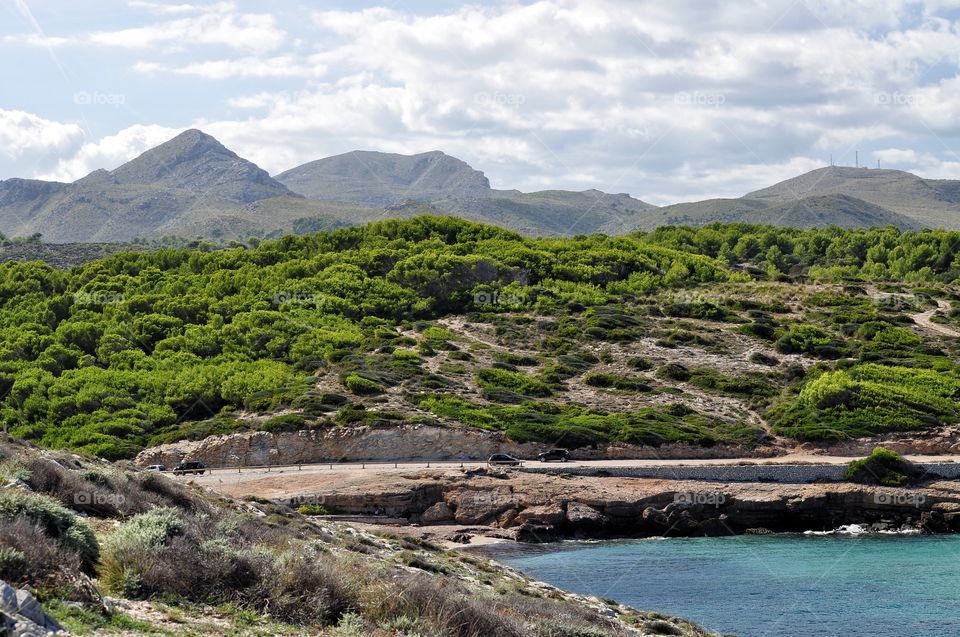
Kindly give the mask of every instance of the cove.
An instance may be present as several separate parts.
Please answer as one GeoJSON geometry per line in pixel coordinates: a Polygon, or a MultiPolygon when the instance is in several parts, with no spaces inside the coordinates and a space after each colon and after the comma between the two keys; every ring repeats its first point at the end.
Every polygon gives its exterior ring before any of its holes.
{"type": "Polygon", "coordinates": [[[905,635],[960,635],[960,536],[780,535],[681,539],[652,539],[590,543],[572,542],[550,545],[498,545],[492,556],[534,577],[567,590],[616,600],[638,608],[687,618],[710,630],[746,637],[783,637],[842,636],[901,637],[905,635]]]}

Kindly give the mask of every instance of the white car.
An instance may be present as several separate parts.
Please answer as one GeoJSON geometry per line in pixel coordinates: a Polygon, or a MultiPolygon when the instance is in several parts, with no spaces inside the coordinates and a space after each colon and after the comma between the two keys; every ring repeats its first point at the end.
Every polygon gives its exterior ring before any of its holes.
{"type": "Polygon", "coordinates": [[[160,464],[155,464],[153,465],[149,465],[146,469],[147,471],[156,472],[166,472],[168,468],[164,465],[160,464]]]}

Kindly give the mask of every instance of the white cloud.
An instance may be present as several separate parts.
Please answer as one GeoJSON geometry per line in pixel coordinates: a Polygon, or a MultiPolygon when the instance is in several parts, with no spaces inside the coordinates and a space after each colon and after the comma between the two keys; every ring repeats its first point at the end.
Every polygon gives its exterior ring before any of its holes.
{"type": "Polygon", "coordinates": [[[43,47],[47,48],[64,46],[72,41],[68,38],[53,36],[47,36],[41,33],[32,33],[28,34],[22,34],[8,35],[3,37],[3,41],[6,43],[25,44],[31,46],[43,47]]]}
{"type": "MultiPolygon", "coordinates": [[[[863,162],[901,163],[932,174],[945,175],[958,160],[949,149],[960,146],[960,37],[955,0],[849,0],[756,0],[665,3],[654,0],[541,0],[530,3],[472,4],[435,16],[386,7],[313,12],[310,20],[294,20],[303,7],[281,0],[253,14],[237,3],[177,4],[132,0],[141,21],[119,31],[64,36],[102,46],[135,49],[137,61],[132,66],[169,94],[200,79],[218,81],[203,106],[185,106],[173,123],[204,128],[233,149],[274,173],[321,156],[362,148],[408,153],[441,149],[485,170],[496,187],[531,189],[562,187],[625,191],[659,203],[710,196],[735,196],[826,163],[831,152],[840,162],[860,149],[863,162]],[[914,148],[913,159],[883,153],[914,148]],[[230,48],[232,54],[195,44],[230,48]]],[[[84,146],[76,157],[63,160],[51,174],[79,176],[103,163],[115,165],[148,142],[145,125],[84,146]]],[[[145,112],[141,122],[170,121],[166,114],[145,112]]],[[[130,94],[130,103],[147,103],[130,94]]]]}
{"type": "Polygon", "coordinates": [[[913,149],[888,148],[874,151],[873,155],[882,162],[881,166],[887,168],[895,168],[915,173],[931,179],[956,179],[960,172],[960,156],[951,151],[947,153],[948,157],[944,159],[931,153],[919,152],[913,149]]]}
{"type": "Polygon", "coordinates": [[[200,10],[200,6],[189,4],[168,4],[143,0],[131,0],[127,3],[129,7],[143,9],[155,14],[164,15],[174,15],[194,13],[200,10]]]}
{"type": "Polygon", "coordinates": [[[238,13],[233,3],[220,3],[204,7],[200,15],[114,31],[104,31],[91,34],[88,39],[95,44],[137,49],[149,49],[158,45],[173,44],[193,44],[218,45],[261,53],[275,49],[283,43],[286,33],[279,28],[275,17],[268,14],[252,14],[238,13]]]}
{"type": "Polygon", "coordinates": [[[233,78],[290,78],[322,75],[326,70],[325,66],[305,64],[293,56],[279,56],[267,58],[249,56],[241,58],[188,63],[178,67],[157,63],[140,61],[133,66],[134,70],[148,74],[165,73],[173,73],[218,80],[233,78]]]}
{"type": "Polygon", "coordinates": [[[111,170],[132,159],[147,150],[174,137],[183,130],[156,126],[135,125],[122,130],[116,134],[105,137],[97,141],[83,144],[76,153],[68,158],[60,160],[54,168],[39,177],[59,181],[72,181],[81,178],[98,169],[106,169],[111,170]]]}
{"type": "Polygon", "coordinates": [[[67,152],[76,146],[83,136],[83,132],[79,125],[52,121],[27,112],[0,109],[0,158],[11,160],[38,154],[67,152]]]}

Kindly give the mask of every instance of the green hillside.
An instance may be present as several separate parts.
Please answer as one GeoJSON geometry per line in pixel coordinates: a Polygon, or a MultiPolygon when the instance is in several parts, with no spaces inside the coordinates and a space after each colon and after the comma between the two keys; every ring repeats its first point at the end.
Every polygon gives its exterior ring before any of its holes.
{"type": "MultiPolygon", "coordinates": [[[[959,384],[955,339],[915,325],[914,316],[937,308],[934,299],[955,299],[952,285],[960,275],[955,253],[960,233],[943,231],[792,229],[736,225],[668,229],[622,237],[527,238],[503,229],[445,217],[417,217],[221,250],[172,250],[121,253],[62,272],[39,262],[0,264],[0,417],[12,433],[48,446],[72,448],[112,458],[130,457],[147,445],[254,428],[270,430],[425,422],[503,430],[514,439],[579,446],[610,442],[656,445],[669,443],[762,445],[781,435],[821,441],[893,429],[921,429],[958,421],[952,399],[959,384]],[[938,385],[927,384],[924,369],[937,369],[938,385]]],[[[951,323],[949,312],[933,320],[951,323]]]]}

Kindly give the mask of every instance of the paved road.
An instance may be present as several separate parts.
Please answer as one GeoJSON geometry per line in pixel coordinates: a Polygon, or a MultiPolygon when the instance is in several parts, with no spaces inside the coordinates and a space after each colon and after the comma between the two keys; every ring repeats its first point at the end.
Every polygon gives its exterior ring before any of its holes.
{"type": "MultiPolygon", "coordinates": [[[[480,461],[433,461],[429,462],[311,464],[265,468],[231,468],[215,469],[203,476],[186,476],[180,479],[191,479],[200,484],[210,486],[226,482],[237,484],[270,476],[291,475],[303,475],[319,473],[338,476],[392,474],[429,469],[450,469],[484,467],[487,463],[480,461]]],[[[851,461],[852,457],[806,455],[790,455],[770,458],[700,459],[662,459],[574,461],[565,463],[543,463],[536,461],[524,461],[524,467],[582,467],[599,469],[641,467],[724,466],[743,464],[781,465],[786,464],[845,464],[851,461]]],[[[931,456],[907,455],[907,459],[915,462],[936,463],[960,462],[960,455],[943,455],[931,456]]]]}

